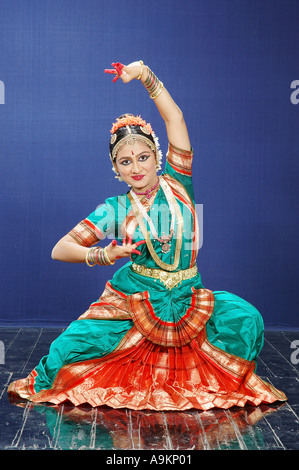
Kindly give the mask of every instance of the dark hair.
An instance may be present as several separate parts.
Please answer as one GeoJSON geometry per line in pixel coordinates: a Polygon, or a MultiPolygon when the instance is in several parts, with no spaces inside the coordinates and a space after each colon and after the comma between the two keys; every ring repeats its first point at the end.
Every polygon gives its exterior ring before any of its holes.
{"type": "MultiPolygon", "coordinates": [[[[116,130],[113,136],[117,136],[112,139],[111,139],[109,143],[109,150],[111,158],[112,158],[113,150],[116,145],[125,137],[129,134],[127,129],[125,125],[116,130]]],[[[152,142],[155,147],[155,142],[153,137],[152,134],[146,132],[146,133],[142,130],[142,126],[138,125],[130,125],[131,133],[133,134],[137,134],[142,136],[145,137],[152,142]]],[[[134,117],[134,115],[132,114],[127,113],[120,116],[118,119],[122,119],[127,117],[130,116],[134,117]]],[[[116,157],[115,156],[113,160],[114,162],[116,157]]]]}

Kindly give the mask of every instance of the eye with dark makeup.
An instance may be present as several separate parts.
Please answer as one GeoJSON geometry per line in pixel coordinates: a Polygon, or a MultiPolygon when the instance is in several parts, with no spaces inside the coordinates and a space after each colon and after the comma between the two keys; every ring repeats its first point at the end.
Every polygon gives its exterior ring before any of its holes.
{"type": "MultiPolygon", "coordinates": [[[[143,162],[144,162],[151,156],[148,154],[142,154],[138,159],[138,161],[143,162]]],[[[119,162],[119,164],[126,166],[127,166],[131,163],[131,159],[124,159],[119,162]]]]}

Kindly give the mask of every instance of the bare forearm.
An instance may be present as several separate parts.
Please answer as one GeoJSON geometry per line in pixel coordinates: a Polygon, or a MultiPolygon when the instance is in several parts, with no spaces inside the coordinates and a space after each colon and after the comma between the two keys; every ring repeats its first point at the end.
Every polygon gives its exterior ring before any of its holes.
{"type": "MultiPolygon", "coordinates": [[[[68,234],[58,241],[52,251],[52,259],[72,263],[83,263],[87,262],[86,257],[88,252],[92,251],[90,247],[85,247],[79,244],[68,234]]],[[[118,259],[126,257],[130,257],[132,253],[142,254],[136,248],[141,244],[146,243],[143,241],[133,244],[129,241],[123,241],[122,245],[117,244],[116,240],[113,240],[110,244],[105,247],[105,249],[98,247],[94,247],[98,250],[107,252],[109,262],[107,264],[113,264],[118,259]]],[[[105,264],[100,260],[104,259],[99,255],[96,260],[96,264],[105,264]]]]}
{"type": "MultiPolygon", "coordinates": [[[[158,97],[154,99],[154,101],[164,121],[167,122],[180,121],[183,117],[183,113],[177,105],[167,90],[164,85],[162,90],[158,97]]],[[[142,75],[141,81],[145,86],[145,83],[148,78],[148,67],[146,66],[144,71],[142,75]]]]}
{"type": "MultiPolygon", "coordinates": [[[[168,137],[168,140],[174,145],[183,149],[190,150],[190,142],[188,132],[183,113],[167,90],[164,85],[159,93],[159,84],[158,86],[158,96],[153,99],[161,116],[165,123],[168,137]]],[[[141,81],[146,88],[149,81],[150,74],[148,66],[144,66],[141,77],[141,81]]]]}
{"type": "Polygon", "coordinates": [[[184,150],[190,150],[191,148],[188,132],[184,117],[182,112],[162,83],[156,76],[148,66],[141,61],[136,61],[126,66],[119,63],[112,63],[115,69],[106,69],[105,72],[115,74],[114,82],[120,77],[124,83],[129,83],[130,81],[135,79],[140,80],[149,93],[156,105],[165,124],[169,142],[178,147],[184,150]]]}
{"type": "Polygon", "coordinates": [[[90,248],[82,246],[77,243],[68,235],[67,235],[60,240],[59,240],[53,249],[51,255],[53,259],[66,262],[75,263],[81,263],[85,262],[86,254],[90,248]]]}

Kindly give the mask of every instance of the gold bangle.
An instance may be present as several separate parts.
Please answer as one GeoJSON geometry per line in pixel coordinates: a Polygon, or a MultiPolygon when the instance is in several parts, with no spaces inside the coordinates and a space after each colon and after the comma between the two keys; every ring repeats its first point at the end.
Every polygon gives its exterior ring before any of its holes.
{"type": "Polygon", "coordinates": [[[140,80],[143,72],[143,68],[144,64],[142,60],[140,60],[140,72],[138,78],[137,76],[137,80],[140,80]]]}
{"type": "Polygon", "coordinates": [[[89,253],[90,250],[89,249],[86,253],[85,257],[85,261],[88,266],[91,267],[95,266],[96,264],[97,263],[91,264],[90,264],[88,259],[89,253]]]}
{"type": "Polygon", "coordinates": [[[150,93],[150,98],[152,99],[156,99],[160,94],[163,90],[164,86],[162,82],[160,82],[160,88],[156,94],[155,95],[155,90],[151,95],[150,93]]]}
{"type": "Polygon", "coordinates": [[[107,252],[106,248],[108,247],[105,247],[103,252],[106,259],[109,264],[112,265],[116,262],[115,261],[113,262],[112,263],[107,253],[107,252]]]}

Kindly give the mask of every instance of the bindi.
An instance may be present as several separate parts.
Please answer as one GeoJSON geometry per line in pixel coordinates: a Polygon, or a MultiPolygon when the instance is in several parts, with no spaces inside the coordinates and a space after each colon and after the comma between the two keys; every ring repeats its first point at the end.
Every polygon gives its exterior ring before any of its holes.
{"type": "Polygon", "coordinates": [[[131,155],[134,156],[134,152],[132,151],[131,150],[131,155]]]}

